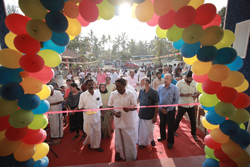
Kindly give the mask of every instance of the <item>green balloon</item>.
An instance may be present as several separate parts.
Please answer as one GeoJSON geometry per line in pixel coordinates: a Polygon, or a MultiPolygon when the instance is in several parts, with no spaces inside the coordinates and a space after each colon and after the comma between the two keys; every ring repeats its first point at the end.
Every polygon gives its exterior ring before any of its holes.
{"type": "Polygon", "coordinates": [[[47,117],[43,114],[36,114],[38,115],[34,115],[34,119],[31,124],[29,124],[28,128],[30,129],[37,130],[41,128],[42,129],[43,129],[47,126],[48,122],[48,121],[47,117]]]}
{"type": "Polygon", "coordinates": [[[198,83],[196,84],[196,88],[200,93],[204,93],[204,91],[202,89],[202,83],[198,83]]]}
{"type": "Polygon", "coordinates": [[[33,121],[34,117],[33,111],[20,109],[15,111],[10,115],[9,119],[9,123],[12,127],[17,128],[23,128],[27,126],[33,121]]]}
{"type": "Polygon", "coordinates": [[[247,110],[243,109],[241,109],[237,108],[235,114],[228,118],[231,120],[239,124],[242,123],[244,123],[248,121],[250,117],[250,115],[247,110]]]}
{"type": "Polygon", "coordinates": [[[16,100],[12,101],[7,100],[0,98],[0,117],[4,117],[9,115],[13,113],[13,112],[17,110],[18,106],[18,105],[16,100]]]}
{"type": "Polygon", "coordinates": [[[236,110],[233,104],[229,103],[225,103],[220,101],[221,102],[218,102],[215,106],[215,112],[219,115],[223,117],[230,117],[234,115],[236,111],[236,110]]]}
{"type": "Polygon", "coordinates": [[[109,20],[113,18],[115,14],[116,11],[115,6],[111,5],[107,0],[103,0],[103,2],[99,4],[97,4],[97,6],[99,10],[99,14],[101,18],[105,20],[109,20]]]}
{"type": "Polygon", "coordinates": [[[174,25],[169,29],[168,29],[167,33],[167,37],[169,41],[175,42],[180,40],[182,37],[182,35],[184,28],[180,28],[175,25],[174,25]]]}
{"type": "Polygon", "coordinates": [[[214,153],[214,149],[212,149],[207,146],[205,146],[204,150],[206,154],[206,157],[208,157],[216,160],[219,161],[215,156],[214,153]]]}
{"type": "Polygon", "coordinates": [[[217,98],[216,94],[212,95],[204,93],[203,93],[199,96],[199,100],[202,105],[206,107],[211,107],[215,106],[218,102],[218,98],[217,98]]]}
{"type": "Polygon", "coordinates": [[[159,38],[166,38],[167,36],[167,31],[169,30],[165,30],[161,29],[157,24],[156,33],[159,38]]]}

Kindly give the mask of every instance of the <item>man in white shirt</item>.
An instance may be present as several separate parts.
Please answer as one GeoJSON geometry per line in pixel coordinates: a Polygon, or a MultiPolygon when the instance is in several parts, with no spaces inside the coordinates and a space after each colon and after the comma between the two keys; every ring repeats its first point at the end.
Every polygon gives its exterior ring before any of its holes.
{"type": "Polygon", "coordinates": [[[143,78],[145,75],[145,69],[142,65],[140,69],[139,68],[140,74],[139,72],[140,78],[143,78]]]}
{"type": "Polygon", "coordinates": [[[135,88],[133,89],[137,89],[138,83],[138,78],[134,76],[134,72],[132,69],[130,72],[130,76],[127,77],[128,84],[132,86],[133,87],[135,88]]]}
{"type": "Polygon", "coordinates": [[[156,90],[158,90],[158,87],[163,84],[165,83],[165,82],[164,78],[161,78],[162,73],[160,72],[158,72],[156,73],[157,79],[156,78],[153,82],[153,88],[156,90]]]}
{"type": "Polygon", "coordinates": [[[84,73],[82,69],[81,68],[79,75],[80,84],[83,84],[84,80],[84,73]]]}
{"type": "Polygon", "coordinates": [[[110,74],[111,79],[111,83],[113,83],[114,84],[116,80],[116,78],[117,80],[119,76],[118,75],[114,70],[115,69],[111,69],[111,76],[110,74]]]}
{"type": "Polygon", "coordinates": [[[119,109],[111,110],[112,114],[116,117],[114,118],[115,128],[115,137],[116,157],[115,155],[116,160],[120,160],[121,158],[127,161],[132,161],[136,159],[137,155],[136,140],[135,135],[136,137],[136,131],[133,120],[133,113],[136,109],[137,104],[136,99],[133,93],[129,90],[125,88],[126,84],[126,81],[122,78],[118,79],[115,82],[117,90],[111,93],[108,104],[109,107],[114,108],[118,107],[122,107],[122,109],[119,109]],[[127,107],[133,107],[131,108],[125,108],[127,107]]]}
{"type": "MultiPolygon", "coordinates": [[[[183,104],[194,103],[194,101],[193,99],[198,97],[198,92],[196,88],[196,84],[193,80],[192,75],[192,71],[190,71],[186,74],[185,78],[179,81],[178,81],[176,85],[179,90],[180,93],[179,104],[183,104]]],[[[189,117],[191,124],[191,134],[192,134],[195,141],[199,140],[198,139],[196,135],[196,125],[195,106],[193,105],[188,105],[184,106],[178,106],[178,112],[175,120],[174,129],[174,133],[178,138],[178,134],[176,132],[179,126],[179,124],[185,113],[188,112],[189,117]]]]}
{"type": "Polygon", "coordinates": [[[83,109],[90,109],[90,111],[84,112],[84,117],[83,115],[84,121],[84,130],[87,134],[87,136],[83,144],[84,145],[89,145],[89,148],[92,149],[96,150],[100,152],[103,152],[103,150],[100,146],[101,136],[101,123],[100,118],[101,114],[99,110],[97,111],[91,111],[91,109],[97,109],[102,108],[102,102],[101,95],[99,91],[100,90],[94,90],[94,82],[91,78],[86,81],[87,90],[80,95],[80,98],[78,107],[80,110],[83,109]]]}

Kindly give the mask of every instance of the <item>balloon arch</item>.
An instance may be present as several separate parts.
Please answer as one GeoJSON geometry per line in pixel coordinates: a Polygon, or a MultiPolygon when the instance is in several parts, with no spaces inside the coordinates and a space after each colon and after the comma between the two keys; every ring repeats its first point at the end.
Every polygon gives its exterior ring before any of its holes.
{"type": "Polygon", "coordinates": [[[249,144],[249,134],[243,124],[249,120],[249,113],[244,109],[250,105],[250,97],[243,92],[250,86],[243,74],[237,71],[242,67],[243,61],[237,54],[236,50],[231,47],[235,39],[234,33],[229,30],[223,30],[220,26],[221,18],[216,12],[216,7],[212,4],[203,4],[205,0],[68,0],[19,0],[19,6],[25,16],[18,14],[11,14],[6,17],[5,24],[10,31],[5,37],[5,42],[9,48],[0,50],[0,86],[0,154],[1,162],[18,166],[25,164],[29,166],[44,167],[49,164],[47,156],[50,147],[44,141],[47,133],[43,130],[47,125],[48,121],[45,115],[49,108],[49,102],[45,100],[50,94],[50,89],[46,84],[54,75],[52,68],[57,66],[62,62],[59,54],[63,52],[70,40],[81,33],[81,26],[87,26],[101,18],[107,20],[113,18],[119,5],[125,2],[130,3],[132,10],[131,16],[141,22],[145,22],[150,26],[156,26],[156,33],[159,38],[165,38],[173,42],[173,46],[180,51],[186,63],[192,65],[193,77],[197,83],[197,89],[201,93],[199,100],[206,113],[202,121],[203,126],[208,129],[209,134],[205,138],[205,152],[207,158],[203,164],[204,167],[228,166],[247,166],[250,162],[249,154],[244,150],[249,144]]]}

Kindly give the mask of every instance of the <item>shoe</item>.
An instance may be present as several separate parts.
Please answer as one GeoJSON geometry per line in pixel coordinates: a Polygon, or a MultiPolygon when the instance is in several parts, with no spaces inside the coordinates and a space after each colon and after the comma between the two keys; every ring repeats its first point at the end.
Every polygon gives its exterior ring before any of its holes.
{"type": "Polygon", "coordinates": [[[166,140],[166,138],[162,138],[160,136],[157,140],[160,142],[161,141],[166,140]]]}
{"type": "Polygon", "coordinates": [[[172,149],[173,148],[173,144],[169,143],[168,143],[167,147],[168,149],[172,149]]]}
{"type": "Polygon", "coordinates": [[[116,153],[115,158],[115,160],[119,161],[120,160],[121,160],[120,154],[118,153],[116,153]]]}
{"type": "Polygon", "coordinates": [[[86,136],[86,134],[83,134],[80,139],[80,141],[84,140],[84,139],[86,136]]]}
{"type": "Polygon", "coordinates": [[[71,139],[74,140],[79,137],[79,134],[77,134],[71,139]]]}
{"type": "Polygon", "coordinates": [[[197,141],[198,141],[198,139],[196,135],[193,135],[194,140],[197,141]]]}
{"type": "Polygon", "coordinates": [[[174,134],[176,137],[180,137],[179,136],[175,131],[174,134]]]}
{"type": "Polygon", "coordinates": [[[155,147],[154,146],[156,145],[154,140],[151,141],[151,146],[155,147]]]}
{"type": "Polygon", "coordinates": [[[141,149],[145,147],[146,146],[141,145],[140,144],[138,148],[141,149]]]}
{"type": "Polygon", "coordinates": [[[104,151],[100,146],[98,149],[94,149],[97,150],[99,152],[103,152],[104,151]]]}

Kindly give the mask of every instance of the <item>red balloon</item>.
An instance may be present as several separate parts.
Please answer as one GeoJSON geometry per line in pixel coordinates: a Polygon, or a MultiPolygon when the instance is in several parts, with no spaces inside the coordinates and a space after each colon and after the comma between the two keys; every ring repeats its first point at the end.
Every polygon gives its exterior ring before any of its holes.
{"type": "Polygon", "coordinates": [[[5,133],[5,137],[9,140],[14,141],[20,140],[27,135],[28,131],[28,127],[21,128],[17,128],[11,127],[7,129],[5,133]]]}
{"type": "Polygon", "coordinates": [[[97,20],[99,16],[99,11],[97,5],[93,3],[88,0],[82,0],[79,5],[79,8],[80,14],[84,20],[86,20],[88,22],[93,22],[97,20]]]}
{"type": "Polygon", "coordinates": [[[216,94],[218,99],[223,102],[226,103],[230,103],[234,101],[238,98],[238,92],[233,88],[222,86],[219,92],[216,94]]]}
{"type": "Polygon", "coordinates": [[[104,0],[88,0],[91,2],[95,4],[99,4],[104,0]]]}
{"type": "Polygon", "coordinates": [[[229,158],[229,156],[223,152],[223,151],[220,147],[219,149],[215,149],[214,152],[215,157],[221,161],[227,161],[229,158]]]}
{"type": "Polygon", "coordinates": [[[32,55],[32,53],[36,53],[40,51],[41,47],[40,42],[34,39],[30,36],[27,34],[19,34],[21,35],[17,35],[14,40],[14,44],[17,50],[18,50],[23,53],[27,54],[31,53],[32,55]]]}
{"type": "Polygon", "coordinates": [[[53,77],[54,76],[54,72],[52,68],[47,66],[44,66],[43,69],[37,72],[33,73],[29,73],[29,77],[32,77],[37,79],[40,80],[43,84],[47,84],[53,77]]]}
{"type": "Polygon", "coordinates": [[[79,14],[77,18],[76,18],[80,23],[82,27],[87,27],[90,23],[84,20],[80,14],[79,14]]]}
{"type": "Polygon", "coordinates": [[[210,135],[211,130],[212,129],[207,129],[207,131],[210,135]]]}
{"type": "Polygon", "coordinates": [[[223,85],[219,82],[216,82],[212,81],[209,79],[208,79],[202,83],[202,89],[205,93],[210,94],[215,94],[219,92],[222,86],[223,85]]]}
{"type": "Polygon", "coordinates": [[[238,93],[239,97],[238,95],[238,98],[234,101],[232,103],[235,107],[236,108],[247,108],[250,104],[250,98],[247,94],[243,93],[238,93]]]}
{"type": "Polygon", "coordinates": [[[205,25],[209,23],[215,18],[216,14],[216,8],[213,4],[209,3],[207,3],[202,5],[196,9],[196,17],[194,23],[202,25],[205,25]]]}
{"type": "Polygon", "coordinates": [[[164,15],[159,17],[158,23],[160,28],[165,30],[170,28],[174,25],[175,11],[171,10],[166,14],[164,15]]]}
{"type": "Polygon", "coordinates": [[[26,29],[26,25],[29,20],[28,18],[24,16],[19,14],[14,13],[9,15],[5,18],[5,23],[7,28],[12,32],[15,34],[28,34],[26,29]]]}
{"type": "Polygon", "coordinates": [[[218,143],[213,140],[210,135],[206,135],[208,136],[205,136],[204,140],[206,145],[210,148],[213,149],[217,149],[221,148],[221,143],[218,143]]]}
{"type": "Polygon", "coordinates": [[[146,23],[150,26],[156,26],[158,23],[159,17],[161,16],[159,16],[154,13],[154,14],[151,20],[146,23]]]}
{"type": "Polygon", "coordinates": [[[28,72],[32,72],[32,73],[40,71],[44,66],[44,62],[43,58],[38,55],[34,54],[29,54],[22,56],[19,61],[19,63],[22,69],[28,72]]]}
{"type": "Polygon", "coordinates": [[[203,29],[205,29],[211,26],[220,26],[221,22],[221,16],[218,14],[216,14],[215,18],[209,23],[203,26],[202,25],[203,29]]]}
{"type": "Polygon", "coordinates": [[[9,123],[9,119],[10,115],[4,117],[0,117],[0,131],[6,130],[7,129],[11,127],[11,125],[9,123]]]}
{"type": "Polygon", "coordinates": [[[185,28],[191,25],[194,21],[196,17],[196,10],[191,6],[185,6],[183,7],[176,12],[175,19],[175,25],[180,28],[185,28]]]}
{"type": "Polygon", "coordinates": [[[193,73],[193,76],[192,76],[194,80],[195,81],[199,83],[203,83],[204,81],[208,79],[208,78],[207,74],[203,75],[197,75],[193,73]]]}
{"type": "Polygon", "coordinates": [[[27,135],[21,140],[25,143],[31,145],[35,145],[41,143],[46,139],[47,135],[45,130],[41,129],[35,130],[29,129],[27,135]]]}
{"type": "Polygon", "coordinates": [[[232,160],[233,159],[229,159],[225,161],[219,161],[219,166],[222,167],[238,167],[237,163],[232,160]]]}

